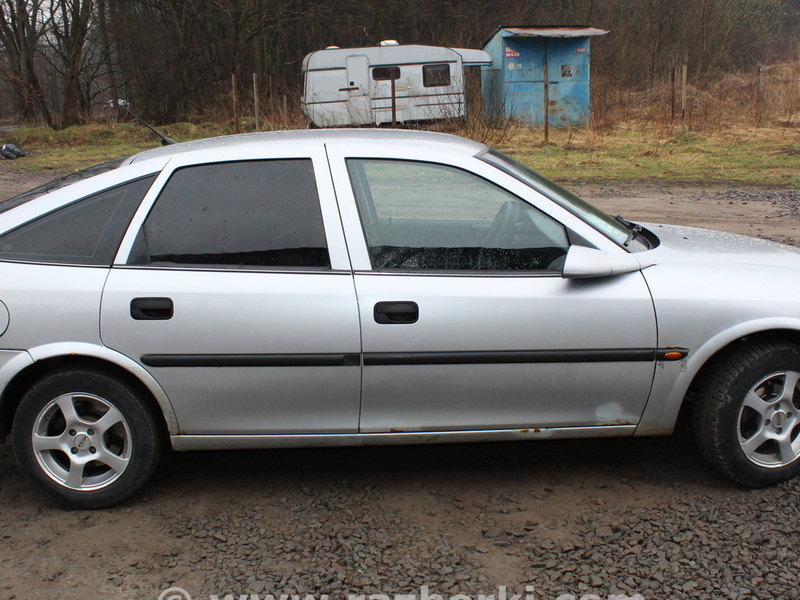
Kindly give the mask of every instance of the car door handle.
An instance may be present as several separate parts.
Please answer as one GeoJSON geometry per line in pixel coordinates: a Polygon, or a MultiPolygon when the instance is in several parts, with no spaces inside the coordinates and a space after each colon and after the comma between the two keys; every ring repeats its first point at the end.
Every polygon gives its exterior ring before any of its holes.
{"type": "Polygon", "coordinates": [[[418,305],[414,302],[405,302],[380,302],[375,305],[374,310],[374,318],[377,324],[412,324],[417,322],[419,314],[418,305]]]}
{"type": "Polygon", "coordinates": [[[130,304],[130,313],[132,318],[136,320],[167,320],[172,318],[173,314],[173,301],[169,298],[134,298],[130,304]]]}

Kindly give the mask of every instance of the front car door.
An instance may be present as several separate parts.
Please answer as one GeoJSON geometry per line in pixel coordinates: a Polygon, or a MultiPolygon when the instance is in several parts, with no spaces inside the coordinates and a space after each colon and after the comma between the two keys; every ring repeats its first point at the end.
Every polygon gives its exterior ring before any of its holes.
{"type": "Polygon", "coordinates": [[[177,154],[159,178],[135,217],[109,276],[102,299],[101,334],[104,343],[136,360],[158,380],[172,403],[183,435],[236,435],[306,433],[351,433],[357,431],[360,387],[360,352],[359,327],[353,282],[323,148],[284,142],[258,148],[256,157],[239,149],[240,157],[228,151],[223,162],[218,154],[177,154]]]}
{"type": "Polygon", "coordinates": [[[327,145],[352,259],[360,311],[364,363],[360,432],[501,430],[523,428],[576,428],[599,427],[624,432],[638,422],[649,393],[655,366],[656,323],[651,299],[641,272],[581,281],[562,278],[561,269],[570,243],[609,245],[609,240],[513,177],[474,157],[451,157],[440,149],[398,145],[383,149],[382,159],[365,158],[365,148],[344,144],[327,145]]]}

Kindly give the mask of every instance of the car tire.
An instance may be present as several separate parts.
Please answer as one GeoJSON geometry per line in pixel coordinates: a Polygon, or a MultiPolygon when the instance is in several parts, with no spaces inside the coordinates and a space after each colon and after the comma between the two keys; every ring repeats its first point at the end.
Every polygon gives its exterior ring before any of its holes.
{"type": "Polygon", "coordinates": [[[99,372],[86,370],[69,370],[52,373],[42,378],[24,395],[16,412],[12,433],[15,454],[23,472],[43,494],[67,507],[81,509],[93,509],[113,505],[129,497],[145,484],[157,467],[162,449],[162,436],[157,415],[134,390],[116,378],[99,372]]]}
{"type": "Polygon", "coordinates": [[[698,403],[693,413],[693,428],[698,448],[711,465],[735,482],[750,487],[762,487],[776,484],[791,478],[800,473],[800,363],[800,347],[787,342],[765,342],[754,344],[727,355],[710,373],[695,394],[698,403]]]}

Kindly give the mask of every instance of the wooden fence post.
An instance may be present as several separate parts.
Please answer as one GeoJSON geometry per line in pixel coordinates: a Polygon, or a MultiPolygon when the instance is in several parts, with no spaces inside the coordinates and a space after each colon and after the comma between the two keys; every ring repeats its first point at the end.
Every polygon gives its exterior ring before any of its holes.
{"type": "Polygon", "coordinates": [[[233,110],[234,130],[236,134],[241,133],[241,128],[239,114],[238,98],[237,87],[237,75],[235,71],[232,74],[232,98],[233,110]]]}
{"type": "Polygon", "coordinates": [[[253,87],[254,110],[255,130],[260,132],[260,122],[259,103],[258,92],[257,73],[252,73],[253,87]]]}
{"type": "Polygon", "coordinates": [[[673,64],[671,70],[671,115],[670,122],[671,126],[674,122],[676,109],[676,66],[677,65],[673,64]]]}
{"type": "Polygon", "coordinates": [[[681,66],[681,108],[682,128],[682,132],[686,132],[687,128],[687,107],[686,109],[687,91],[688,64],[684,61],[681,66]]]}

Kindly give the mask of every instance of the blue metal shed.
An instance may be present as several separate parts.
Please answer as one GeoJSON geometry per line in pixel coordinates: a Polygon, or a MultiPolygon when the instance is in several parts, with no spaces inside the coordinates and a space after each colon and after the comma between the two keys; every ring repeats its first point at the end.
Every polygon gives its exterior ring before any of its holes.
{"type": "Polygon", "coordinates": [[[606,30],[590,27],[549,27],[499,27],[482,48],[492,56],[492,65],[481,67],[484,110],[491,118],[513,118],[534,126],[544,125],[546,114],[549,126],[583,125],[590,121],[590,37],[608,34],[606,30]]]}

